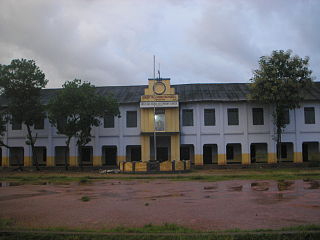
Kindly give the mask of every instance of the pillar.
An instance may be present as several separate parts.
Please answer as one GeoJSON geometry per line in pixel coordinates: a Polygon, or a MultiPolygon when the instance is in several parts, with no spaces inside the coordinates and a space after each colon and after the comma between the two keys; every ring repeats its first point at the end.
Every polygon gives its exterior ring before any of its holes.
{"type": "Polygon", "coordinates": [[[148,162],[150,159],[150,136],[144,135],[142,136],[141,137],[141,154],[142,162],[148,162]]]}
{"type": "Polygon", "coordinates": [[[179,134],[178,134],[171,136],[171,160],[180,161],[180,138],[179,134]]]}

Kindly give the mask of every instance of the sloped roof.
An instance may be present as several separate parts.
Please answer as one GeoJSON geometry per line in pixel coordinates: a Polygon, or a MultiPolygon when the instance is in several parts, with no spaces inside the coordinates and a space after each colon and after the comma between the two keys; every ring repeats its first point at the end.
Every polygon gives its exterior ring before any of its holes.
{"type": "MultiPolygon", "coordinates": [[[[190,84],[172,85],[176,90],[176,92],[179,96],[179,102],[193,102],[210,101],[223,102],[246,101],[249,93],[249,83],[214,83],[212,84],[190,84]]],[[[112,95],[120,104],[131,103],[136,103],[140,102],[140,97],[144,94],[144,90],[148,85],[139,85],[137,86],[113,86],[97,87],[97,92],[102,95],[112,95]]],[[[308,90],[304,99],[308,101],[316,100],[320,100],[320,82],[315,82],[312,89],[308,90]]],[[[60,89],[43,89],[41,92],[42,103],[47,103],[60,89]]],[[[6,105],[6,100],[2,97],[0,97],[1,105],[6,105]]]]}

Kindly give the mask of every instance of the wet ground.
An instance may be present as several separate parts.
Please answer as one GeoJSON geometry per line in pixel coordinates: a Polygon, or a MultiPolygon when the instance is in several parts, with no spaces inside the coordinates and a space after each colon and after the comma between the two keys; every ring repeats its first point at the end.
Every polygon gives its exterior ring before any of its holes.
{"type": "Polygon", "coordinates": [[[287,226],[310,224],[320,224],[320,182],[308,180],[284,181],[253,181],[249,180],[216,182],[184,181],[154,180],[149,181],[141,180],[122,181],[116,180],[107,180],[84,184],[74,183],[63,185],[22,185],[2,181],[0,189],[0,218],[12,218],[17,225],[25,227],[55,227],[59,226],[75,228],[109,228],[121,225],[126,226],[142,226],[150,223],[154,224],[173,223],[203,230],[231,229],[233,228],[248,229],[271,228],[275,229],[287,226]]]}

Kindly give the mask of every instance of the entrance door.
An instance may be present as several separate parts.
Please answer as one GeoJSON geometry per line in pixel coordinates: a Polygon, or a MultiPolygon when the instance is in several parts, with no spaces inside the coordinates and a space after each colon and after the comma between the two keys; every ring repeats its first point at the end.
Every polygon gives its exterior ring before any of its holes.
{"type": "Polygon", "coordinates": [[[168,148],[166,147],[158,147],[157,150],[157,159],[160,163],[161,162],[169,160],[168,155],[168,148]]]}
{"type": "Polygon", "coordinates": [[[308,144],[307,143],[303,143],[302,146],[302,152],[303,158],[303,162],[307,162],[309,160],[308,151],[308,144]]]}
{"type": "Polygon", "coordinates": [[[105,165],[117,165],[117,147],[105,147],[105,165]]]}
{"type": "Polygon", "coordinates": [[[256,161],[256,148],[254,144],[251,144],[250,149],[251,163],[255,163],[256,161]]]}
{"type": "Polygon", "coordinates": [[[213,147],[209,146],[204,145],[203,150],[203,160],[204,164],[212,164],[212,158],[213,154],[212,152],[212,148],[213,147]]]}

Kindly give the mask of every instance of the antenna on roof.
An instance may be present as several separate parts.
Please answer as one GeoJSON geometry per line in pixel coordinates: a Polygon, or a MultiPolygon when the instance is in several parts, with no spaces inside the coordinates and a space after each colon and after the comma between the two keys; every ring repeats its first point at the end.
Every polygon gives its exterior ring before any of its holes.
{"type": "Polygon", "coordinates": [[[160,64],[159,62],[158,75],[158,79],[160,82],[161,77],[160,76],[160,64]]]}
{"type": "Polygon", "coordinates": [[[153,55],[153,77],[155,81],[155,55],[153,55]]]}

